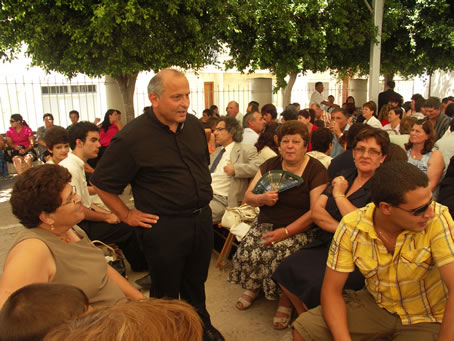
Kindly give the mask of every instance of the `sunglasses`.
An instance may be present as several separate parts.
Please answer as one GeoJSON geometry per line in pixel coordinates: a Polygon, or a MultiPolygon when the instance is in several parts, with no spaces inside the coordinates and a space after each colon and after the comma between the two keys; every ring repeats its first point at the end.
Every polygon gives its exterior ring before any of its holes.
{"type": "Polygon", "coordinates": [[[10,123],[14,123],[18,121],[12,120],[10,120],[10,123]]]}
{"type": "Polygon", "coordinates": [[[424,214],[432,203],[433,202],[433,198],[431,198],[429,202],[422,206],[415,209],[409,210],[396,206],[395,207],[405,211],[413,215],[414,216],[420,216],[424,214]]]}

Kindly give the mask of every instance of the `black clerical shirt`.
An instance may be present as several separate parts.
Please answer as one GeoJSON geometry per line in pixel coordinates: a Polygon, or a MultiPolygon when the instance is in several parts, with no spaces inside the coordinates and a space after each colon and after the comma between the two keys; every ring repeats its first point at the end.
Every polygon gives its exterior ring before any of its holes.
{"type": "Polygon", "coordinates": [[[91,178],[91,182],[102,190],[110,193],[121,194],[125,187],[130,183],[132,187],[136,208],[144,212],[159,215],[190,215],[193,211],[206,206],[212,198],[211,179],[209,171],[209,154],[205,134],[197,118],[192,115],[188,114],[185,122],[180,124],[175,134],[157,119],[151,108],[146,112],[132,121],[114,136],[108,148],[97,165],[95,172],[91,178]]]}

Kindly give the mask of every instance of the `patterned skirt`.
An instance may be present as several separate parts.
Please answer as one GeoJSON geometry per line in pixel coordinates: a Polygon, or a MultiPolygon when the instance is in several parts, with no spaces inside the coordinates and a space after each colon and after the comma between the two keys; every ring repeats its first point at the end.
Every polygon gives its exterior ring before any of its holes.
{"type": "Polygon", "coordinates": [[[259,289],[263,289],[266,298],[270,300],[278,299],[280,292],[279,288],[271,278],[272,275],[282,260],[305,245],[313,241],[316,236],[317,228],[312,228],[306,231],[285,239],[273,245],[264,246],[261,238],[263,234],[262,224],[258,224],[256,217],[248,233],[243,239],[232,260],[233,268],[229,275],[228,282],[235,284],[239,284],[245,289],[254,290],[259,289]]]}

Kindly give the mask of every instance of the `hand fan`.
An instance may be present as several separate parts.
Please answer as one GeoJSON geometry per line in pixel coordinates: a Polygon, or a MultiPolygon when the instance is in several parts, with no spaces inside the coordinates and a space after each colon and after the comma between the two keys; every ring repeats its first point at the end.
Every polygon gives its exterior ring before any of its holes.
{"type": "Polygon", "coordinates": [[[252,192],[255,194],[260,194],[264,193],[268,191],[273,191],[277,190],[279,193],[302,184],[305,181],[300,177],[292,173],[282,170],[272,170],[265,173],[259,180],[254,188],[252,192]]]}

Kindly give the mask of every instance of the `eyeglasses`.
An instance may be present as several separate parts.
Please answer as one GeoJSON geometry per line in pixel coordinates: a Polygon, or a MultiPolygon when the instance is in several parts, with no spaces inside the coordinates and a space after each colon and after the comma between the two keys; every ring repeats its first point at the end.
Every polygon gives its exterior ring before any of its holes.
{"type": "Polygon", "coordinates": [[[18,121],[12,120],[10,120],[10,122],[11,124],[16,122],[18,121]]]}
{"type": "Polygon", "coordinates": [[[214,128],[216,129],[214,130],[219,132],[224,130],[227,128],[214,128]]]}
{"type": "Polygon", "coordinates": [[[433,198],[431,198],[429,202],[422,206],[415,209],[410,210],[402,208],[398,206],[395,206],[395,207],[405,211],[415,216],[420,216],[424,214],[433,202],[433,198]]]}
{"type": "Polygon", "coordinates": [[[367,149],[364,147],[356,147],[353,149],[356,153],[361,154],[365,154],[367,152],[369,155],[374,156],[378,156],[382,154],[381,151],[379,151],[375,149],[367,149]]]}
{"type": "Polygon", "coordinates": [[[77,188],[75,186],[71,185],[72,189],[72,191],[69,199],[68,202],[65,203],[60,206],[62,206],[67,205],[73,203],[71,204],[76,204],[77,202],[75,198],[76,198],[77,194],[77,188]]]}

